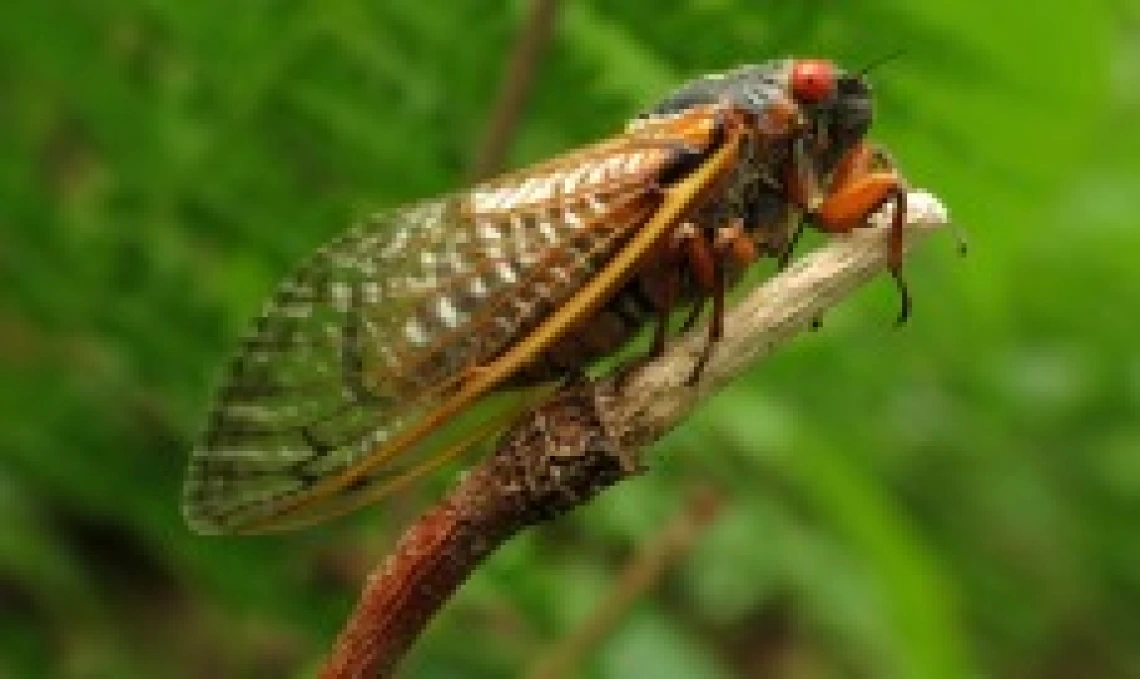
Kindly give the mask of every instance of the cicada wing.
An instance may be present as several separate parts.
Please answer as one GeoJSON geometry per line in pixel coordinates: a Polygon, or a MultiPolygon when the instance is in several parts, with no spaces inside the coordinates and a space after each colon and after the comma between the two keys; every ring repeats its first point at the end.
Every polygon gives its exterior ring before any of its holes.
{"type": "Polygon", "coordinates": [[[540,353],[573,319],[559,309],[572,299],[581,314],[590,306],[578,297],[651,216],[657,204],[651,187],[678,143],[710,122],[702,118],[677,127],[675,134],[651,126],[456,195],[379,215],[323,248],[275,290],[227,370],[203,440],[192,456],[183,501],[187,521],[201,532],[256,532],[303,524],[343,512],[409,483],[470,446],[495,434],[536,395],[533,390],[491,393],[520,365],[540,353]],[[497,371],[480,371],[495,362],[497,371]]]}
{"type": "MultiPolygon", "coordinates": [[[[478,450],[495,438],[528,407],[545,396],[554,386],[549,384],[522,389],[489,393],[479,402],[431,433],[414,454],[406,453],[361,475],[351,483],[336,490],[307,496],[314,501],[295,501],[306,498],[304,493],[284,496],[269,504],[259,499],[238,521],[222,526],[213,521],[205,525],[193,524],[200,532],[226,532],[242,533],[284,531],[312,525],[402,493],[409,496],[403,501],[417,507],[432,498],[424,496],[421,482],[430,476],[449,471],[456,474],[461,468],[464,454],[478,450]],[[294,500],[282,505],[284,499],[294,500]]],[[[210,467],[220,464],[215,458],[201,461],[201,472],[207,476],[228,475],[232,471],[210,467]]],[[[335,478],[335,474],[308,479],[314,488],[320,479],[335,478]]],[[[251,485],[245,492],[254,491],[251,485]]]]}
{"type": "MultiPolygon", "coordinates": [[[[203,438],[192,456],[184,493],[184,512],[190,525],[201,532],[235,532],[272,529],[270,517],[310,494],[323,481],[339,475],[417,423],[437,404],[441,390],[484,352],[496,350],[495,340],[468,327],[464,337],[480,337],[486,341],[461,345],[443,340],[467,324],[464,316],[479,300],[458,297],[456,287],[478,279],[487,302],[507,294],[504,279],[485,276],[486,270],[505,263],[506,254],[493,260],[473,247],[463,196],[453,196],[376,216],[320,250],[296,272],[280,284],[248,332],[224,374],[203,438]]],[[[367,485],[383,485],[451,449],[461,432],[451,432],[434,447],[419,447],[416,456],[403,455],[354,483],[358,493],[367,485]]],[[[497,410],[515,411],[522,406],[505,397],[483,409],[494,419],[497,410]]],[[[329,502],[343,503],[349,498],[326,494],[329,502]]]]}

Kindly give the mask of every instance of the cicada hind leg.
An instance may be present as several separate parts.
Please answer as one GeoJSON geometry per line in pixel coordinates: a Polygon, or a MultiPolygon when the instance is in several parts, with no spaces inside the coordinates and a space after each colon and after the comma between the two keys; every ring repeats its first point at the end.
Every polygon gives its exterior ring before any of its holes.
{"type": "Polygon", "coordinates": [[[687,380],[687,384],[694,385],[698,382],[711,356],[713,349],[723,336],[727,271],[732,263],[747,266],[759,258],[755,244],[746,232],[741,219],[735,219],[713,230],[705,229],[691,229],[678,232],[678,241],[682,252],[683,263],[692,274],[698,288],[698,295],[683,330],[687,330],[695,321],[706,300],[712,298],[712,316],[709,322],[705,343],[687,380]]]}
{"type": "MultiPolygon", "coordinates": [[[[695,325],[706,303],[711,299],[713,308],[705,343],[686,384],[695,384],[711,354],[712,348],[723,333],[726,258],[734,252],[745,254],[755,251],[750,239],[743,243],[736,239],[716,238],[717,232],[693,221],[684,221],[677,225],[668,241],[648,269],[640,273],[634,283],[644,291],[652,291],[654,332],[651,348],[645,357],[626,366],[625,377],[632,372],[631,368],[660,358],[665,352],[673,312],[680,306],[689,305],[689,311],[680,330],[685,334],[695,325]]],[[[737,225],[725,233],[744,232],[737,225]]]]}

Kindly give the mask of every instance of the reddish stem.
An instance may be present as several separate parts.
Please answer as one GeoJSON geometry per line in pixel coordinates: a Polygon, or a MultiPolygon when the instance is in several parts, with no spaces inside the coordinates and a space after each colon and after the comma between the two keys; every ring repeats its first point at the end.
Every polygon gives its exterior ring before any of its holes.
{"type": "Polygon", "coordinates": [[[469,551],[456,548],[464,532],[454,507],[446,503],[429,512],[407,531],[394,552],[379,569],[370,576],[358,604],[320,675],[321,679],[344,679],[388,674],[430,618],[463,580],[461,573],[470,573],[478,559],[469,551]],[[466,564],[455,557],[466,553],[475,560],[466,564]]]}
{"type": "Polygon", "coordinates": [[[422,516],[404,534],[392,555],[371,576],[319,677],[323,679],[388,677],[427,623],[488,554],[521,529],[560,514],[591,499],[602,490],[635,471],[629,460],[616,453],[596,411],[593,393],[588,385],[569,386],[514,426],[502,439],[495,453],[470,472],[443,502],[422,516]]]}

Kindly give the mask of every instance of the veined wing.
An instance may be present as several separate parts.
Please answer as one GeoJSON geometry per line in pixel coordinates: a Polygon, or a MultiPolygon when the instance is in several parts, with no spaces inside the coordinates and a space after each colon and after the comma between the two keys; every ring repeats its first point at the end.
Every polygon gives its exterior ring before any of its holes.
{"type": "Polygon", "coordinates": [[[717,125],[712,108],[650,123],[643,121],[624,135],[455,195],[375,216],[322,249],[277,288],[229,366],[203,440],[192,456],[183,506],[190,525],[204,532],[253,532],[303,524],[347,511],[403,486],[477,442],[496,434],[527,402],[527,394],[492,391],[518,367],[542,351],[573,320],[560,308],[574,300],[580,316],[590,307],[579,291],[613,278],[612,260],[659,210],[658,178],[677,161],[679,147],[708,148],[717,125]]]}

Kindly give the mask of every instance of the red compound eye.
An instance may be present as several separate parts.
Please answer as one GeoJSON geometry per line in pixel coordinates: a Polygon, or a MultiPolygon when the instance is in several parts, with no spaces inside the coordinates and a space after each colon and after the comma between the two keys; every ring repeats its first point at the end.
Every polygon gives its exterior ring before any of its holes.
{"type": "Polygon", "coordinates": [[[823,60],[797,60],[792,66],[791,82],[792,94],[797,100],[805,102],[817,102],[826,99],[835,92],[836,75],[834,66],[830,62],[823,60]]]}

